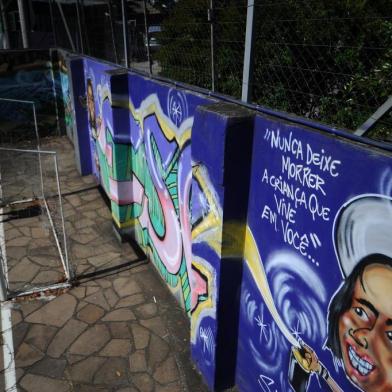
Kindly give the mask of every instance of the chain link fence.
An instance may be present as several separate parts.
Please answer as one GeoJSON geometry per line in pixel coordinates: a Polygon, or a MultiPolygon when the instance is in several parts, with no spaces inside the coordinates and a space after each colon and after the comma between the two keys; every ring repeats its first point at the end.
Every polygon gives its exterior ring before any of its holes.
{"type": "Polygon", "coordinates": [[[8,288],[9,295],[20,294],[40,288],[66,281],[69,277],[68,253],[62,204],[62,198],[59,183],[56,153],[37,150],[25,150],[0,147],[0,218],[2,249],[2,268],[8,288]]]}
{"type": "MultiPolygon", "coordinates": [[[[78,0],[74,2],[32,0],[31,4],[42,12],[53,12],[53,36],[58,46],[70,49],[123,65],[127,63],[133,68],[218,92],[240,99],[241,94],[248,7],[254,8],[252,87],[250,93],[252,103],[341,127],[355,130],[388,99],[392,91],[392,2],[388,0],[360,1],[286,0],[255,0],[251,2],[244,0],[123,0],[78,0]],[[122,4],[125,4],[126,33],[124,37],[122,4]],[[125,59],[124,41],[127,45],[128,58],[125,59]]],[[[386,115],[372,132],[373,137],[383,138],[390,137],[392,118],[386,115]]]]}

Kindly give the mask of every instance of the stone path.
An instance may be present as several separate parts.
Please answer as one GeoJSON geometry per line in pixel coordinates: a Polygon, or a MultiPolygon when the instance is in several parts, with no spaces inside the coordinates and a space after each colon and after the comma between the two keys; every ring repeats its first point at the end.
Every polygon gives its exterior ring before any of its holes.
{"type": "MultiPolygon", "coordinates": [[[[74,168],[72,152],[67,139],[59,138],[48,142],[60,150],[60,166],[63,182],[66,222],[70,240],[71,260],[78,273],[94,272],[121,264],[126,261],[133,261],[133,264],[109,275],[82,280],[78,286],[56,296],[26,299],[11,303],[12,330],[18,391],[26,392],[105,391],[137,392],[208,392],[193,366],[189,354],[189,321],[157,274],[153,266],[140,258],[128,244],[119,245],[111,227],[110,212],[97,190],[91,177],[80,178],[74,168]]],[[[5,390],[4,374],[9,368],[9,363],[4,364],[0,354],[0,391],[5,390]]],[[[4,350],[6,341],[1,341],[4,350]]],[[[25,248],[29,256],[29,248],[25,248]]]]}
{"type": "MultiPolygon", "coordinates": [[[[127,270],[111,276],[85,282],[50,300],[38,299],[14,303],[12,307],[13,333],[18,390],[31,392],[94,391],[152,392],[207,391],[193,367],[189,357],[189,322],[159,278],[151,265],[140,263],[127,270]]],[[[1,374],[0,390],[5,390],[1,374]]]]}

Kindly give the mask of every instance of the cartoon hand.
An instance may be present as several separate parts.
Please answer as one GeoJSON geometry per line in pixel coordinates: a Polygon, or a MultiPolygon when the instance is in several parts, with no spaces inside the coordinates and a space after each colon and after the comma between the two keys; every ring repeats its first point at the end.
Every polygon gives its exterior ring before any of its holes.
{"type": "Polygon", "coordinates": [[[309,371],[319,373],[320,375],[322,367],[314,350],[309,346],[302,342],[301,343],[301,348],[300,352],[303,359],[306,363],[306,367],[309,371]]]}

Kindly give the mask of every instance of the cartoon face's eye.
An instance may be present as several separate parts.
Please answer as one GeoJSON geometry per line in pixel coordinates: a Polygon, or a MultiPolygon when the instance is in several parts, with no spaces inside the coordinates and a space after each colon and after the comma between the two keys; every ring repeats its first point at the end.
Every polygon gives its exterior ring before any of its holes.
{"type": "Polygon", "coordinates": [[[353,309],[356,314],[360,318],[365,321],[369,321],[369,318],[366,312],[363,308],[359,307],[354,307],[353,309]]]}
{"type": "Polygon", "coordinates": [[[392,331],[386,331],[387,338],[392,342],[392,331]]]}

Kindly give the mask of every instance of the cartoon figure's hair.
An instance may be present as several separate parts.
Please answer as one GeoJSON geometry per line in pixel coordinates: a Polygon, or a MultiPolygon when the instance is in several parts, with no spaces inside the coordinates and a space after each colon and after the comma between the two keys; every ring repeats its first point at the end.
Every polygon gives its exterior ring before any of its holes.
{"type": "Polygon", "coordinates": [[[351,273],[344,281],[334,296],[330,304],[328,312],[328,337],[326,345],[338,359],[342,359],[342,353],[339,340],[339,320],[343,313],[345,313],[352,305],[354,288],[358,278],[362,281],[363,274],[366,267],[372,264],[377,264],[386,265],[392,267],[392,258],[389,257],[383,254],[370,254],[360,260],[351,273]]]}

